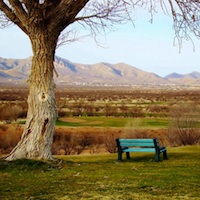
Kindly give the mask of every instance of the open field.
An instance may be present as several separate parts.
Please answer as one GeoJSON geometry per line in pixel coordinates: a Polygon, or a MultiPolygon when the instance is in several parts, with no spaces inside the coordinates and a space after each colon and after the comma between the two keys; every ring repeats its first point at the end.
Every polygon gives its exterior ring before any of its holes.
{"type": "MultiPolygon", "coordinates": [[[[72,154],[81,154],[86,151],[91,153],[112,152],[116,152],[115,138],[120,137],[148,138],[157,137],[161,143],[166,146],[195,145],[200,143],[200,93],[198,89],[182,88],[174,88],[169,89],[163,88],[130,88],[106,87],[102,88],[98,87],[58,87],[56,90],[56,96],[58,112],[58,118],[56,122],[56,129],[53,147],[53,154],[63,154],[67,155],[72,154]]],[[[27,88],[14,86],[14,87],[4,86],[0,88],[0,154],[7,154],[17,144],[23,131],[27,109],[27,103],[26,103],[28,92],[27,88]]]]}
{"type": "Polygon", "coordinates": [[[124,160],[118,163],[116,154],[81,155],[79,156],[56,156],[58,160],[51,163],[44,163],[39,161],[23,160],[14,161],[8,163],[0,159],[0,200],[7,200],[35,199],[48,200],[89,200],[135,200],[151,200],[156,199],[160,200],[169,199],[180,200],[184,199],[193,200],[199,200],[200,174],[200,146],[184,146],[186,147],[167,148],[169,159],[161,162],[150,162],[154,155],[146,153],[131,154],[131,160],[122,159],[124,160]]]}
{"type": "Polygon", "coordinates": [[[115,127],[134,128],[132,129],[141,128],[151,128],[149,129],[167,128],[168,124],[168,119],[163,119],[157,118],[159,119],[153,118],[127,118],[117,117],[119,118],[113,117],[69,117],[67,118],[59,118],[56,123],[57,126],[65,126],[82,127],[86,126],[97,127],[115,127]]]}

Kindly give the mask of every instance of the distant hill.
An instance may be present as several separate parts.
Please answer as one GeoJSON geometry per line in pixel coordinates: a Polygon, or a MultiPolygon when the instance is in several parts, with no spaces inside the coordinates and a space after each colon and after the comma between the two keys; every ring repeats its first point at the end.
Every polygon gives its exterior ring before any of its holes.
{"type": "MultiPolygon", "coordinates": [[[[173,73],[163,78],[155,74],[144,71],[124,63],[112,64],[103,62],[90,65],[84,64],[74,63],[66,59],[55,57],[55,67],[58,77],[55,74],[55,80],[57,84],[76,84],[93,85],[98,84],[121,85],[144,85],[151,84],[149,85],[170,84],[200,84],[200,73],[194,72],[184,75],[173,73]]],[[[0,58],[0,82],[10,82],[23,83],[27,80],[30,73],[31,67],[31,57],[25,59],[8,59],[0,58]]]]}
{"type": "Polygon", "coordinates": [[[166,78],[172,82],[172,83],[179,84],[184,84],[193,85],[200,84],[200,73],[198,72],[192,72],[188,74],[183,74],[185,75],[181,74],[173,73],[169,75],[166,76],[165,78],[166,78]]]}
{"type": "Polygon", "coordinates": [[[184,75],[176,73],[171,73],[173,74],[170,74],[166,76],[165,77],[165,78],[170,79],[179,79],[184,77],[184,75]]]}

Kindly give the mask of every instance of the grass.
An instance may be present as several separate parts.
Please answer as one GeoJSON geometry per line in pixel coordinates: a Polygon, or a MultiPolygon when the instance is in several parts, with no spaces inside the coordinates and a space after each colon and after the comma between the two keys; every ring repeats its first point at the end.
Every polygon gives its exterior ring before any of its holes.
{"type": "Polygon", "coordinates": [[[164,118],[163,119],[153,118],[132,118],[104,117],[72,117],[76,120],[81,119],[84,121],[82,122],[66,122],[59,119],[56,121],[56,125],[59,126],[67,126],[78,127],[82,126],[99,127],[135,127],[140,128],[138,127],[149,128],[166,128],[168,124],[168,120],[164,118]]]}
{"type": "Polygon", "coordinates": [[[35,199],[46,200],[72,200],[87,200],[113,200],[152,199],[187,199],[194,200],[199,199],[200,177],[200,146],[188,146],[186,147],[168,148],[168,154],[169,160],[165,160],[161,162],[152,162],[153,154],[146,154],[140,153],[131,155],[133,159],[127,160],[124,158],[122,162],[118,162],[116,154],[83,155],[75,156],[64,156],[56,157],[56,161],[52,162],[45,162],[29,160],[19,160],[10,162],[0,161],[0,200],[7,200],[35,199]]]}

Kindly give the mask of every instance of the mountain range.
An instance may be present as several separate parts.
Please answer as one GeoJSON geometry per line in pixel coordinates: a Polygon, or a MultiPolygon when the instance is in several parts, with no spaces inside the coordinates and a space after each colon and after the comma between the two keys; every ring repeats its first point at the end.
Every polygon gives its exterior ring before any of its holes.
{"type": "MultiPolygon", "coordinates": [[[[97,85],[101,85],[105,84],[114,85],[161,85],[169,84],[182,85],[196,85],[200,84],[200,72],[192,72],[188,74],[181,74],[173,73],[168,75],[164,77],[159,76],[154,73],[147,72],[134,67],[130,65],[124,63],[112,64],[103,62],[90,65],[88,64],[84,64],[74,63],[66,59],[56,56],[54,65],[57,73],[55,75],[55,80],[57,84],[64,84],[97,85]]],[[[31,57],[24,59],[6,59],[0,57],[0,83],[23,83],[27,80],[30,73],[31,67],[32,58],[31,57]]]]}

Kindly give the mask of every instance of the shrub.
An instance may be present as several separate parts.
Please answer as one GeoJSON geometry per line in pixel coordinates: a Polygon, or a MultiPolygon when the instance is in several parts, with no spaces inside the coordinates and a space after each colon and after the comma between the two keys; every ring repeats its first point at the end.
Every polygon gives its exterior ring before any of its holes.
{"type": "Polygon", "coordinates": [[[170,111],[170,121],[168,129],[168,133],[167,136],[171,146],[190,145],[192,145],[200,143],[200,132],[198,126],[198,125],[200,110],[199,106],[196,104],[191,104],[193,103],[188,104],[184,103],[185,104],[177,105],[173,106],[170,111]]]}
{"type": "Polygon", "coordinates": [[[19,129],[18,126],[14,125],[1,125],[0,134],[0,148],[2,153],[8,153],[16,146],[19,141],[22,134],[22,131],[24,130],[19,129]]]}
{"type": "Polygon", "coordinates": [[[117,152],[116,141],[115,141],[117,137],[112,132],[111,134],[107,134],[105,138],[105,144],[106,150],[110,153],[116,153],[117,152]]]}
{"type": "Polygon", "coordinates": [[[11,122],[15,120],[16,121],[24,112],[23,108],[19,105],[14,104],[10,103],[5,103],[0,106],[0,114],[1,112],[0,120],[6,123],[6,124],[10,124],[11,122]]]}
{"type": "Polygon", "coordinates": [[[69,132],[64,131],[61,129],[55,130],[54,141],[52,149],[53,154],[61,154],[61,153],[66,155],[77,154],[81,154],[85,148],[90,146],[91,145],[95,144],[94,139],[91,134],[85,133],[77,133],[73,131],[69,132]]]}

